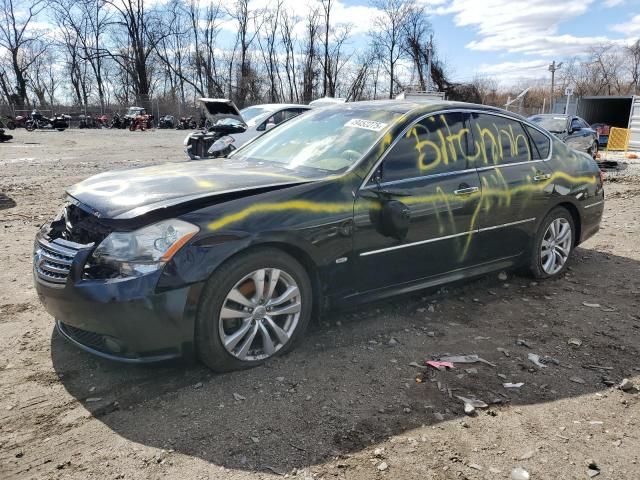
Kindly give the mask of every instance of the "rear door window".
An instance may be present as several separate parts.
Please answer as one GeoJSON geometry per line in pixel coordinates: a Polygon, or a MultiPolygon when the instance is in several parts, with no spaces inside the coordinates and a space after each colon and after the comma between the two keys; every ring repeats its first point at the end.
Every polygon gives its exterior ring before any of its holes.
{"type": "Polygon", "coordinates": [[[477,167],[525,162],[534,158],[528,136],[522,125],[518,120],[502,116],[482,113],[473,113],[471,123],[474,140],[474,147],[471,153],[477,167]]]}

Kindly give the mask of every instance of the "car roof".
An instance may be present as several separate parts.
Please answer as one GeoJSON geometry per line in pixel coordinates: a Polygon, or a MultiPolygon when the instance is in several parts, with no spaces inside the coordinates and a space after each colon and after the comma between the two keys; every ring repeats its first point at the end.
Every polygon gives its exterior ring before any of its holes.
{"type": "Polygon", "coordinates": [[[491,106],[464,102],[448,101],[438,99],[432,100],[395,100],[374,100],[354,102],[340,104],[323,107],[323,109],[338,109],[352,108],[372,111],[381,110],[412,116],[422,115],[434,111],[456,109],[466,109],[481,110],[489,112],[495,112],[507,114],[516,118],[523,119],[520,115],[491,106]]]}
{"type": "Polygon", "coordinates": [[[263,108],[271,110],[276,110],[282,108],[301,108],[310,109],[309,105],[295,104],[273,103],[269,104],[257,104],[245,108],[249,108],[258,107],[263,108]]]}

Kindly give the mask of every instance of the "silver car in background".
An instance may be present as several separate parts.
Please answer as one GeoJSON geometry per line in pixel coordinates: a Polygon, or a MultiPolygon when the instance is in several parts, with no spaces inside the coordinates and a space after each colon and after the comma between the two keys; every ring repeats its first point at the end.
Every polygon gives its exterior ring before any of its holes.
{"type": "Polygon", "coordinates": [[[194,160],[219,157],[227,154],[251,140],[258,137],[279,124],[311,109],[311,106],[295,104],[267,104],[251,106],[239,111],[231,100],[223,99],[200,98],[199,100],[203,105],[208,125],[205,129],[191,133],[185,138],[184,144],[187,155],[194,160]]]}

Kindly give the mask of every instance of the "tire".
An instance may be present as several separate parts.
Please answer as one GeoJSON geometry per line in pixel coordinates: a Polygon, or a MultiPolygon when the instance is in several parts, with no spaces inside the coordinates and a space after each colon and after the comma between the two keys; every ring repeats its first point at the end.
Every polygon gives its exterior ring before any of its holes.
{"type": "Polygon", "coordinates": [[[541,223],[535,236],[532,248],[529,270],[532,276],[537,279],[550,279],[557,278],[564,274],[568,265],[568,260],[573,250],[576,230],[573,218],[569,211],[562,207],[557,207],[550,211],[541,223]],[[570,230],[566,239],[564,233],[567,226],[570,230]],[[550,230],[553,223],[555,230],[550,230]]]}
{"type": "Polygon", "coordinates": [[[32,122],[27,122],[25,125],[26,130],[30,132],[34,131],[35,129],[35,124],[32,122]]]}
{"type": "Polygon", "coordinates": [[[195,341],[198,358],[213,371],[224,372],[255,367],[291,350],[302,338],[311,318],[313,298],[311,282],[305,268],[291,256],[280,250],[272,248],[260,248],[234,257],[217,269],[207,282],[202,293],[196,321],[195,341]],[[262,273],[264,292],[270,290],[271,279],[277,278],[273,295],[266,294],[264,298],[271,299],[262,303],[257,303],[256,283],[250,275],[262,273]],[[286,298],[285,292],[294,292],[297,286],[297,295],[279,303],[272,303],[278,298],[286,298]],[[274,314],[273,308],[284,310],[288,309],[295,313],[274,314]],[[265,335],[269,335],[271,343],[267,345],[265,335]],[[240,314],[246,318],[233,317],[236,313],[240,314]],[[224,306],[226,318],[222,318],[224,306]],[[274,329],[274,325],[279,328],[279,333],[274,329]],[[239,298],[242,304],[234,301],[239,298]],[[227,342],[228,348],[223,341],[223,337],[227,342]],[[269,307],[270,303],[278,307],[269,307]],[[273,271],[280,271],[276,276],[273,271]]]}
{"type": "Polygon", "coordinates": [[[6,125],[9,130],[13,130],[16,129],[16,125],[14,121],[8,121],[6,125]]]}

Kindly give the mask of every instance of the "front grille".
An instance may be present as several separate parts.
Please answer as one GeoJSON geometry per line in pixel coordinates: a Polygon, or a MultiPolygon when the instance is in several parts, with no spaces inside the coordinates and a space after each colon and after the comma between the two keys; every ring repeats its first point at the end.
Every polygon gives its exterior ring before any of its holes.
{"type": "Polygon", "coordinates": [[[61,239],[56,239],[52,241],[48,241],[40,237],[36,242],[34,254],[34,266],[35,272],[38,278],[43,281],[55,285],[64,286],[69,275],[73,261],[80,248],[85,246],[61,239]]]}

